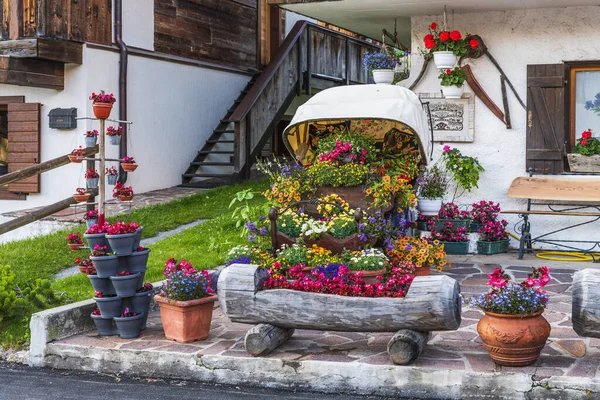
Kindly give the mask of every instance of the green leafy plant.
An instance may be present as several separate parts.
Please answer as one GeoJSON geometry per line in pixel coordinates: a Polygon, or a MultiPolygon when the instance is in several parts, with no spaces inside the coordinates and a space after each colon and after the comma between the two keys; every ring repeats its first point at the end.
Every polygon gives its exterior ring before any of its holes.
{"type": "Polygon", "coordinates": [[[587,156],[596,155],[600,155],[600,141],[592,136],[592,132],[590,128],[582,133],[581,138],[577,139],[577,144],[573,147],[572,152],[573,153],[579,154],[587,156]]]}
{"type": "Polygon", "coordinates": [[[459,67],[455,67],[454,70],[448,69],[440,73],[438,77],[441,81],[441,86],[453,86],[462,87],[467,79],[466,73],[459,67]]]}
{"type": "Polygon", "coordinates": [[[343,239],[357,233],[357,224],[353,217],[345,215],[335,218],[330,222],[328,231],[333,238],[343,239]]]}
{"type": "Polygon", "coordinates": [[[457,192],[459,188],[465,191],[470,191],[474,188],[478,188],[478,182],[480,177],[480,173],[484,171],[484,169],[479,162],[477,158],[463,155],[457,148],[451,149],[450,146],[446,145],[443,150],[443,158],[440,160],[446,170],[451,173],[452,178],[457,185],[454,194],[453,201],[457,196],[457,192]]]}
{"type": "Polygon", "coordinates": [[[251,220],[256,219],[261,215],[268,213],[268,205],[265,204],[257,206],[251,206],[249,202],[255,197],[255,193],[252,190],[252,188],[248,188],[235,194],[229,205],[230,210],[234,205],[239,204],[234,210],[231,217],[235,222],[235,227],[241,230],[240,237],[248,236],[250,233],[247,222],[251,220]]]}

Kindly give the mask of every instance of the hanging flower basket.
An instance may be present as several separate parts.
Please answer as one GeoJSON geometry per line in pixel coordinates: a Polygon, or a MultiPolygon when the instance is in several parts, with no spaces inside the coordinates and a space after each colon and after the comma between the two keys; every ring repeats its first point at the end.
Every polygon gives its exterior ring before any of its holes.
{"type": "Polygon", "coordinates": [[[116,185],[118,179],[118,175],[107,175],[107,183],[110,185],[116,185]]]}
{"type": "Polygon", "coordinates": [[[118,200],[122,202],[131,201],[133,199],[133,195],[120,195],[116,197],[118,198],[118,200]]]}
{"type": "Polygon", "coordinates": [[[378,69],[372,71],[374,82],[377,84],[382,84],[391,85],[394,80],[395,74],[393,69],[378,69]]]}
{"type": "Polygon", "coordinates": [[[75,163],[80,163],[82,162],[84,157],[82,156],[75,155],[71,154],[69,154],[68,157],[70,161],[70,162],[75,163]]]}
{"type": "Polygon", "coordinates": [[[461,98],[465,88],[464,85],[460,86],[460,87],[452,85],[453,86],[442,86],[442,92],[444,96],[444,98],[449,99],[459,99],[461,98]]]}
{"type": "Polygon", "coordinates": [[[131,163],[121,163],[121,167],[122,167],[124,171],[131,172],[135,171],[137,169],[138,165],[139,164],[131,163]]]}
{"type": "Polygon", "coordinates": [[[89,193],[80,194],[78,193],[79,194],[74,194],[73,197],[75,200],[75,201],[80,203],[83,202],[88,202],[86,201],[90,198],[91,194],[89,193]]]}
{"type": "Polygon", "coordinates": [[[109,136],[109,143],[112,145],[118,145],[120,144],[121,136],[109,136]]]}
{"type": "Polygon", "coordinates": [[[85,143],[86,147],[94,147],[96,146],[97,138],[95,137],[85,137],[85,143]]]}
{"type": "Polygon", "coordinates": [[[87,228],[89,228],[94,225],[97,224],[98,220],[96,219],[89,218],[87,219],[86,220],[86,224],[87,228]]]}
{"type": "Polygon", "coordinates": [[[454,68],[458,58],[452,51],[437,51],[432,53],[434,62],[436,66],[436,68],[441,69],[450,69],[454,68]]]}

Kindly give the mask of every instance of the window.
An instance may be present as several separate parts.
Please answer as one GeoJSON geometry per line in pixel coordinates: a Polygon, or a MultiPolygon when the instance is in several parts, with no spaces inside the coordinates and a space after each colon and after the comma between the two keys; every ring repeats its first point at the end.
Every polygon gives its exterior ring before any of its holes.
{"type": "Polygon", "coordinates": [[[591,129],[594,137],[600,137],[600,112],[597,114],[594,110],[600,110],[600,61],[596,62],[566,62],[567,67],[569,86],[568,98],[570,127],[567,138],[567,150],[569,150],[576,144],[576,140],[580,138],[583,131],[591,129]]]}

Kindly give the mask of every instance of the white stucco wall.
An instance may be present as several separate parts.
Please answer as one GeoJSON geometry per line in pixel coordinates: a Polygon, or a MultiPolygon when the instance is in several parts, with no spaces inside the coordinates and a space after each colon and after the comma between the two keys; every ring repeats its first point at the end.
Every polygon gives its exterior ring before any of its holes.
{"type": "Polygon", "coordinates": [[[154,50],[154,0],[127,0],[123,2],[123,39],[128,46],[136,47],[150,50],[154,50]]]}
{"type": "MultiPolygon", "coordinates": [[[[130,173],[128,182],[137,193],[174,186],[181,183],[181,175],[249,79],[249,76],[129,55],[128,94],[128,119],[134,122],[130,131],[129,154],[135,158],[140,166],[134,173],[130,173]]],[[[0,96],[15,95],[25,95],[26,102],[42,102],[42,160],[47,160],[67,153],[79,145],[84,145],[85,130],[98,129],[95,121],[80,121],[76,130],[55,130],[49,128],[47,114],[51,109],[59,107],[78,107],[78,116],[93,115],[89,94],[102,89],[109,93],[118,94],[118,53],[85,47],[84,52],[84,64],[80,66],[66,66],[65,91],[30,88],[8,85],[0,85],[0,96]]],[[[74,192],[75,187],[85,187],[83,175],[86,165],[82,163],[68,165],[42,174],[41,193],[29,195],[26,201],[0,201],[0,213],[16,210],[47,205],[67,197],[74,192]]],[[[116,159],[118,152],[117,147],[108,145],[107,157],[116,159]]],[[[118,101],[114,107],[110,118],[118,118],[118,101]]]]}
{"type": "Polygon", "coordinates": [[[285,31],[285,35],[287,36],[296,23],[297,22],[301,20],[306,20],[313,23],[317,24],[317,20],[314,19],[306,16],[289,11],[286,10],[285,31]]]}
{"type": "MultiPolygon", "coordinates": [[[[546,64],[566,61],[600,59],[600,29],[597,23],[600,18],[600,6],[590,6],[462,14],[456,14],[451,27],[465,33],[479,34],[516,88],[521,98],[526,101],[527,64],[546,64]]],[[[504,209],[524,209],[525,201],[507,199],[506,194],[513,178],[526,175],[525,155],[526,147],[526,113],[509,89],[508,96],[513,128],[509,130],[494,116],[480,100],[476,98],[475,113],[475,139],[473,143],[447,143],[467,155],[478,157],[486,170],[482,175],[479,189],[458,199],[457,203],[468,204],[481,199],[499,201],[504,209]]],[[[468,60],[480,84],[497,105],[502,106],[500,74],[485,56],[477,60],[468,60]]],[[[428,25],[433,21],[442,22],[442,15],[412,17],[412,37],[413,61],[412,74],[415,78],[422,65],[423,60],[417,49],[423,49],[423,38],[428,32],[428,25]]],[[[568,217],[556,217],[532,216],[532,233],[548,232],[575,219],[568,217]]],[[[422,82],[414,90],[418,93],[431,93],[440,91],[438,72],[432,62],[422,82]]],[[[590,232],[596,232],[595,239],[599,240],[600,226],[596,223],[569,233],[562,233],[561,238],[588,239],[590,232]]],[[[434,160],[438,160],[443,144],[436,143],[434,160]]],[[[508,226],[513,232],[513,223],[518,220],[515,216],[503,215],[512,224],[508,226]]],[[[569,175],[569,179],[586,179],[569,175]]]]}

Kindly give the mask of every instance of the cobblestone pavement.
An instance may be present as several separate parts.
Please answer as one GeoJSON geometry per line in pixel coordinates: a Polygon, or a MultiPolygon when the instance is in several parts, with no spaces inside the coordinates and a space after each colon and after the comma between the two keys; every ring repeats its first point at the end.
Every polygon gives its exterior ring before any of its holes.
{"type": "MultiPolygon", "coordinates": [[[[141,208],[152,205],[159,204],[195,194],[204,189],[191,189],[176,187],[169,188],[136,194],[131,202],[121,202],[114,199],[109,200],[106,205],[106,212],[107,216],[113,216],[119,214],[128,213],[135,209],[141,208]]],[[[86,211],[85,203],[80,203],[75,207],[70,207],[43,219],[40,221],[49,221],[72,222],[78,223],[82,221],[86,211]]],[[[40,208],[33,208],[1,214],[6,217],[19,217],[30,213],[40,208]]]]}
{"type": "MultiPolygon", "coordinates": [[[[501,367],[495,364],[489,357],[479,338],[476,327],[482,312],[463,307],[461,326],[457,331],[435,332],[425,350],[415,363],[415,367],[467,371],[483,373],[506,372],[518,372],[533,375],[538,378],[561,376],[585,377],[590,378],[599,377],[600,355],[600,339],[580,338],[572,328],[570,317],[571,309],[571,288],[573,269],[562,269],[556,268],[551,271],[552,281],[546,288],[550,295],[551,302],[543,315],[552,325],[551,335],[536,365],[518,368],[501,367]]],[[[151,352],[170,352],[203,355],[219,355],[235,357],[251,357],[244,350],[243,338],[246,332],[252,325],[233,323],[215,307],[211,331],[207,340],[182,345],[165,339],[158,312],[150,313],[148,327],[139,338],[126,340],[115,337],[99,337],[94,331],[55,342],[56,346],[63,344],[126,350],[139,350],[151,352]]],[[[360,363],[386,365],[392,364],[386,352],[386,345],[394,333],[327,332],[296,329],[293,338],[266,357],[284,360],[319,360],[337,363],[360,363]]],[[[463,296],[474,295],[486,290],[487,274],[499,266],[495,264],[454,264],[446,273],[460,282],[463,296]]],[[[530,267],[505,267],[508,274],[517,279],[526,277],[530,267]]]]}

